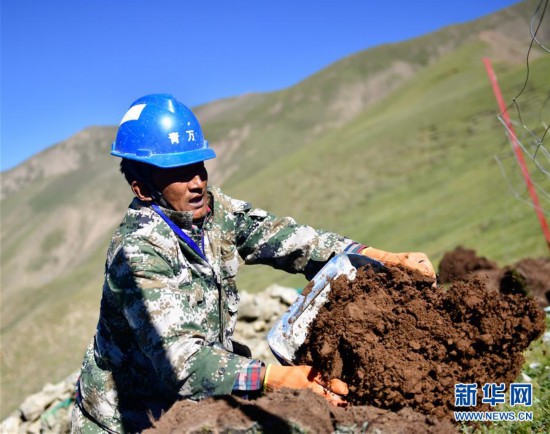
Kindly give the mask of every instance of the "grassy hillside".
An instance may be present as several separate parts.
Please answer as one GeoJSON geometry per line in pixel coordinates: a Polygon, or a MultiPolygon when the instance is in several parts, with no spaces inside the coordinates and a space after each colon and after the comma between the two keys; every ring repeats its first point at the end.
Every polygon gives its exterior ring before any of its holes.
{"type": "MultiPolygon", "coordinates": [[[[443,57],[377,105],[363,112],[347,125],[319,140],[308,144],[244,181],[226,184],[227,192],[281,215],[292,215],[301,222],[345,234],[359,241],[391,251],[425,250],[437,264],[444,252],[461,244],[477,249],[479,253],[507,265],[523,257],[549,254],[533,208],[513,196],[494,157],[509,149],[502,126],[496,118],[495,102],[481,59],[484,47],[480,42],[472,42],[443,57]]],[[[540,89],[548,89],[547,72],[550,68],[550,58],[544,56],[532,64],[529,90],[522,97],[528,102],[523,107],[525,114],[536,114],[541,105],[540,89]]],[[[302,286],[303,278],[253,267],[240,274],[240,284],[250,290],[259,290],[273,278],[287,284],[302,286]]],[[[511,68],[496,64],[501,85],[510,100],[524,83],[524,67],[511,68]]]]}
{"type": "MultiPolygon", "coordinates": [[[[225,192],[281,215],[291,215],[301,222],[340,233],[387,250],[420,250],[428,253],[436,264],[445,251],[462,244],[504,264],[523,257],[548,254],[532,209],[512,196],[493,156],[507,149],[504,132],[496,117],[496,105],[480,58],[491,55],[507,100],[522,86],[526,67],[521,63],[529,42],[527,22],[533,7],[523,4],[473,23],[456,26],[404,43],[378,47],[346,58],[291,88],[278,92],[237,97],[209,104],[196,109],[206,134],[220,156],[211,162],[212,181],[223,184],[225,192]]],[[[1,343],[2,400],[0,417],[5,417],[24,397],[49,381],[57,381],[78,367],[96,324],[106,246],[132,195],[117,169],[117,160],[107,156],[116,127],[88,130],[58,145],[2,176],[1,229],[2,268],[1,343]],[[67,154],[71,158],[58,164],[67,154]]],[[[244,289],[257,292],[274,282],[302,287],[304,279],[271,271],[263,267],[246,268],[238,280],[244,289]]],[[[525,113],[535,112],[541,103],[538,95],[548,93],[549,56],[539,57],[532,65],[525,113]]]]}
{"type": "MultiPolygon", "coordinates": [[[[481,35],[490,42],[482,54],[504,59],[508,63],[522,64],[530,39],[528,23],[536,5],[531,2],[525,2],[471,23],[446,28],[434,33],[402,43],[382,45],[353,55],[339,61],[290,88],[262,96],[251,96],[239,104],[228,102],[224,104],[224,115],[206,121],[205,133],[212,144],[221,144],[220,148],[229,149],[233,158],[225,158],[217,161],[217,170],[223,170],[225,184],[241,182],[306,144],[318,141],[331,131],[344,125],[365,110],[383,100],[425,68],[429,68],[447,53],[451,53],[469,41],[478,41],[481,35]],[[234,169],[238,160],[238,170],[234,169]]],[[[201,107],[197,113],[201,117],[201,107]]]]}

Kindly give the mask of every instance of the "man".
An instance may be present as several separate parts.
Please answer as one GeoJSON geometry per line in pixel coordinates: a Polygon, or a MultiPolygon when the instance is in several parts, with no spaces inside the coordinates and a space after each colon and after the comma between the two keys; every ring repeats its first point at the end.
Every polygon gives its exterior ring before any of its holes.
{"type": "Polygon", "coordinates": [[[135,432],[150,426],[150,418],[156,418],[178,399],[200,400],[209,396],[229,394],[250,394],[281,387],[310,388],[338,406],[345,403],[341,396],[347,394],[347,385],[336,378],[326,383],[319,372],[308,366],[266,366],[260,361],[252,359],[249,348],[232,340],[239,299],[234,279],[240,264],[265,264],[293,273],[302,273],[310,280],[331,257],[342,252],[360,252],[388,264],[401,264],[435,277],[434,270],[426,255],[419,253],[394,254],[365,246],[345,237],[298,224],[291,218],[278,218],[245,202],[228,197],[219,188],[209,187],[204,161],[216,156],[204,139],[200,125],[191,111],[170,95],[155,94],[143,97],[134,102],[122,119],[111,154],[122,158],[121,170],[136,196],[111,241],[107,256],[100,314],[95,336],[85,355],[78,384],[77,402],[73,414],[73,432],[135,432]]]}

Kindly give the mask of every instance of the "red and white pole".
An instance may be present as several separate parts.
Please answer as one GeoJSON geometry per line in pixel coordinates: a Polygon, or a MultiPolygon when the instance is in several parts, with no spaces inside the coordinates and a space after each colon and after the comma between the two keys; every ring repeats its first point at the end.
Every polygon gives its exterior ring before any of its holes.
{"type": "Polygon", "coordinates": [[[501,112],[501,116],[506,126],[508,136],[511,142],[514,153],[519,164],[524,178],[538,219],[547,243],[550,250],[550,230],[547,223],[536,192],[527,167],[525,161],[522,150],[509,117],[509,114],[503,99],[501,91],[497,81],[496,75],[493,69],[489,58],[484,57],[483,61],[492,86],[493,91],[501,112]]]}

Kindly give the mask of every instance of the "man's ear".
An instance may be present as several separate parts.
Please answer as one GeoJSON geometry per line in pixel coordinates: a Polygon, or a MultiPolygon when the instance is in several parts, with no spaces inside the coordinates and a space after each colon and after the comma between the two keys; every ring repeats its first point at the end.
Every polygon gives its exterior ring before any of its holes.
{"type": "Polygon", "coordinates": [[[153,199],[148,189],[141,181],[135,180],[131,182],[131,188],[133,192],[137,198],[143,201],[152,201],[153,199]]]}

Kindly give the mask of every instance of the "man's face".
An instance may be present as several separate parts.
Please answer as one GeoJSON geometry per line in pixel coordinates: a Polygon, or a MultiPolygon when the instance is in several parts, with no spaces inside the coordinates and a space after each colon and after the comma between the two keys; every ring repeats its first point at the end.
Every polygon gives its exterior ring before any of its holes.
{"type": "Polygon", "coordinates": [[[191,165],[167,169],[155,169],[152,173],[152,181],[172,207],[177,211],[192,211],[194,220],[202,219],[207,214],[208,206],[206,193],[208,176],[206,169],[203,162],[199,162],[191,165]]]}

